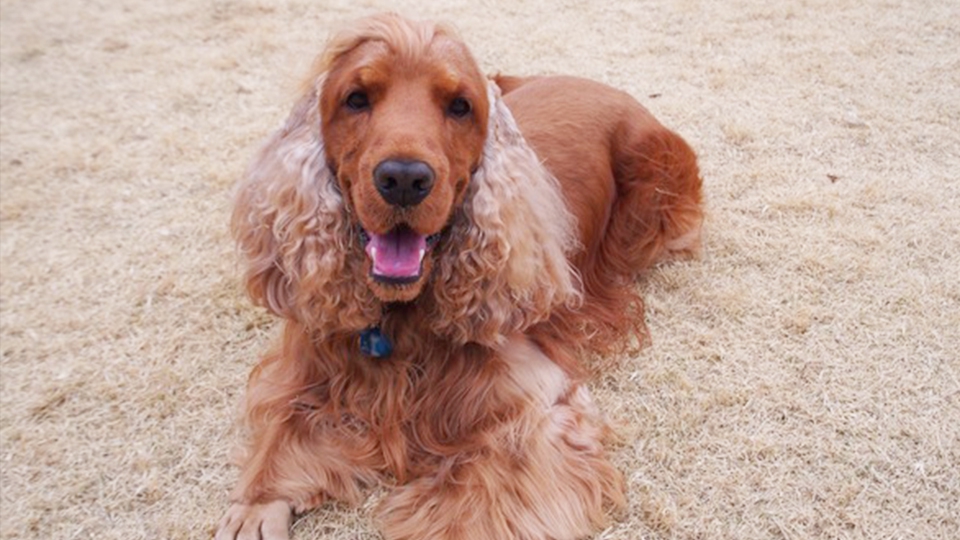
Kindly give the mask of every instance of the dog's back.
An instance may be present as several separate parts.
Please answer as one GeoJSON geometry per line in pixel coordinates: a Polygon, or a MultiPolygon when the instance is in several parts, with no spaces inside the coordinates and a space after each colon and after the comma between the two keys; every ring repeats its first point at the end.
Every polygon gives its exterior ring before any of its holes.
{"type": "Polygon", "coordinates": [[[585,302],[578,316],[588,315],[595,323],[589,331],[592,348],[604,352],[625,342],[623,334],[643,333],[642,302],[633,283],[637,277],[656,262],[673,256],[691,254],[698,250],[702,217],[702,184],[694,152],[680,136],[663,126],[652,114],[628,94],[597,82],[573,77],[521,77],[497,76],[496,81],[523,134],[549,170],[559,179],[566,202],[578,223],[578,236],[583,248],[572,260],[584,280],[585,302]]]}

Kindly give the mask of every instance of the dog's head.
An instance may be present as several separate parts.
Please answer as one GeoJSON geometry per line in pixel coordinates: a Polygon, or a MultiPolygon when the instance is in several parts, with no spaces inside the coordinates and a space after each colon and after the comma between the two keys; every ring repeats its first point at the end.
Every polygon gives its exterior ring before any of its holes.
{"type": "Polygon", "coordinates": [[[482,75],[470,52],[449,28],[425,22],[411,22],[391,14],[363,20],[334,37],[320,58],[285,126],[270,138],[240,186],[233,221],[234,232],[248,261],[247,285],[254,300],[321,333],[358,330],[378,323],[383,303],[420,302],[434,332],[459,342],[493,343],[546,317],[556,304],[577,299],[577,282],[565,258],[573,246],[571,216],[566,210],[556,182],[523,139],[496,86],[482,75]]]}
{"type": "Polygon", "coordinates": [[[439,243],[455,208],[462,202],[472,174],[479,166],[487,130],[489,107],[486,81],[467,48],[446,29],[429,24],[405,22],[393,17],[373,18],[334,39],[320,63],[326,75],[320,84],[319,107],[327,160],[354,215],[368,258],[368,283],[378,297],[386,301],[410,301],[420,294],[431,273],[434,260],[426,255],[439,243]]]}

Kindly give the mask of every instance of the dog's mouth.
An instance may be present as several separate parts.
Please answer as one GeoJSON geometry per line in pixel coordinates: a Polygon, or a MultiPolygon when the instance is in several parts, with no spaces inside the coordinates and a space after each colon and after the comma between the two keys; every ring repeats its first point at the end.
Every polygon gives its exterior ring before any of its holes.
{"type": "Polygon", "coordinates": [[[423,263],[427,254],[439,241],[441,233],[430,235],[421,234],[404,224],[396,227],[384,234],[377,234],[361,228],[360,235],[365,251],[371,262],[371,276],[378,282],[395,285],[414,283],[421,278],[423,271],[423,263]]]}

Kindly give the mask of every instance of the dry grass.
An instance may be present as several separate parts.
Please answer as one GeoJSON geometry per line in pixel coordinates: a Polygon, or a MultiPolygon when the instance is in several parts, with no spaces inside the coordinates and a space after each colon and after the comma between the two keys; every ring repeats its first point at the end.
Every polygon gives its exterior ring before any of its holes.
{"type": "MultiPolygon", "coordinates": [[[[225,508],[236,471],[225,464],[235,434],[231,427],[246,372],[273,332],[273,323],[242,297],[227,229],[228,191],[258,140],[283,119],[299,75],[337,23],[390,5],[407,14],[455,21],[487,70],[515,73],[562,72],[596,78],[628,90],[689,139],[701,156],[711,212],[703,259],[659,268],[644,285],[655,344],[594,384],[598,398],[625,435],[614,456],[628,479],[631,506],[599,539],[960,538],[960,115],[960,3],[797,0],[777,3],[625,0],[596,4],[497,0],[428,6],[416,1],[251,2],[0,0],[0,277],[2,488],[0,538],[205,538],[225,508]]],[[[366,510],[329,507],[296,523],[296,538],[375,539],[366,510]]]]}

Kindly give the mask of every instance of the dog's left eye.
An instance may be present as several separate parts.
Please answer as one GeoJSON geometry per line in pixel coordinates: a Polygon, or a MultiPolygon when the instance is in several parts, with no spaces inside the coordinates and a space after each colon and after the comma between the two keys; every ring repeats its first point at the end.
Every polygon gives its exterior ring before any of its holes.
{"type": "Polygon", "coordinates": [[[369,97],[365,92],[359,91],[352,91],[347,97],[344,104],[350,109],[354,111],[361,111],[370,107],[369,97]]]}
{"type": "Polygon", "coordinates": [[[448,114],[457,118],[464,118],[472,111],[471,106],[468,100],[461,97],[459,97],[452,100],[448,106],[447,109],[448,114]]]}

